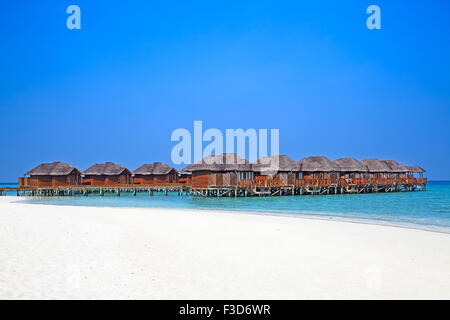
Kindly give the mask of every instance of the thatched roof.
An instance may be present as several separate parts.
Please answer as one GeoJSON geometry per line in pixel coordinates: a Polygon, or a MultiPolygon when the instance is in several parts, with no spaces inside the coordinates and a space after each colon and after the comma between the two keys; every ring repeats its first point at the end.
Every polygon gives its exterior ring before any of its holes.
{"type": "Polygon", "coordinates": [[[123,165],[112,163],[114,162],[105,162],[107,163],[99,164],[95,164],[84,171],[83,170],[82,174],[87,175],[119,175],[123,173],[124,171],[128,171],[129,173],[129,170],[122,166],[123,165]]]}
{"type": "Polygon", "coordinates": [[[367,167],[363,165],[357,160],[353,158],[341,158],[333,161],[333,163],[337,169],[341,172],[367,172],[367,167]]]}
{"type": "Polygon", "coordinates": [[[265,157],[258,160],[252,164],[253,171],[258,172],[274,173],[279,172],[300,172],[300,166],[297,162],[285,155],[272,155],[274,156],[265,157]]]}
{"type": "Polygon", "coordinates": [[[403,173],[408,172],[408,168],[404,165],[398,163],[394,160],[380,160],[383,162],[388,165],[393,173],[403,173]]]}
{"type": "Polygon", "coordinates": [[[300,166],[301,166],[300,171],[305,172],[329,172],[338,171],[338,170],[330,160],[323,156],[312,156],[310,157],[304,158],[302,159],[298,162],[300,166]]]}
{"type": "Polygon", "coordinates": [[[421,173],[423,173],[427,171],[425,170],[419,166],[417,165],[412,166],[406,167],[408,168],[408,172],[421,173]]]}
{"type": "Polygon", "coordinates": [[[149,164],[145,164],[141,166],[133,172],[134,174],[147,175],[164,175],[168,174],[173,170],[177,171],[172,167],[167,164],[166,164],[159,162],[154,162],[156,163],[149,164]]]}
{"type": "Polygon", "coordinates": [[[183,171],[190,171],[188,172],[201,171],[225,172],[227,171],[251,171],[251,166],[247,160],[242,158],[236,154],[232,153],[224,153],[226,154],[215,155],[211,155],[206,157],[199,161],[184,168],[183,171]]]}
{"type": "Polygon", "coordinates": [[[363,165],[367,167],[369,173],[385,173],[392,172],[389,166],[385,163],[380,160],[376,159],[364,159],[359,162],[363,165]]]}
{"type": "Polygon", "coordinates": [[[79,174],[79,170],[69,164],[61,162],[53,162],[51,163],[45,163],[41,164],[29,171],[25,173],[25,175],[36,176],[63,176],[68,175],[74,170],[76,170],[79,174]]]}

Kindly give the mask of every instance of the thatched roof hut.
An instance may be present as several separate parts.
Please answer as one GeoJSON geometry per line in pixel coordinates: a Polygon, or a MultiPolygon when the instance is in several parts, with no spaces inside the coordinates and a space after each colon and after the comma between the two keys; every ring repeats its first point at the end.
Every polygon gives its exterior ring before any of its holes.
{"type": "Polygon", "coordinates": [[[29,171],[24,174],[30,177],[23,177],[19,178],[19,186],[42,187],[57,187],[74,185],[78,185],[81,179],[81,175],[79,170],[69,164],[60,162],[54,162],[50,163],[45,163],[41,164],[29,171]]]}
{"type": "Polygon", "coordinates": [[[248,161],[233,153],[225,153],[218,155],[210,155],[195,163],[190,165],[183,169],[183,172],[188,171],[188,172],[203,171],[219,172],[242,171],[251,171],[252,167],[248,161]]]}
{"type": "Polygon", "coordinates": [[[363,165],[367,167],[367,171],[370,173],[388,173],[392,172],[391,168],[385,163],[380,160],[376,159],[364,159],[359,162],[363,165]]]}
{"type": "Polygon", "coordinates": [[[357,160],[353,158],[341,158],[333,161],[333,163],[337,168],[339,172],[349,172],[347,173],[356,172],[358,173],[367,172],[367,167],[363,165],[357,160]]]}
{"type": "Polygon", "coordinates": [[[283,172],[300,172],[300,164],[292,159],[285,155],[272,155],[274,156],[265,157],[258,160],[252,164],[252,168],[254,172],[272,173],[283,172]]]}
{"type": "Polygon", "coordinates": [[[95,164],[84,171],[81,174],[93,176],[97,175],[99,176],[103,175],[106,176],[110,176],[121,175],[125,171],[130,172],[128,169],[119,164],[116,164],[112,162],[105,162],[107,163],[99,164],[95,164]]]}
{"type": "Polygon", "coordinates": [[[417,165],[413,165],[415,166],[408,166],[407,169],[408,167],[408,172],[419,173],[424,173],[427,171],[425,170],[419,166],[417,165]]]}
{"type": "Polygon", "coordinates": [[[300,171],[303,172],[334,172],[339,170],[335,167],[335,166],[330,160],[323,156],[313,156],[301,159],[298,163],[300,166],[300,171]]]}
{"type": "Polygon", "coordinates": [[[43,163],[39,165],[31,170],[25,173],[25,175],[36,176],[64,176],[68,175],[74,171],[78,173],[80,173],[78,169],[69,164],[61,162],[53,162],[51,163],[43,163]]]}
{"type": "Polygon", "coordinates": [[[394,160],[380,160],[383,162],[388,165],[391,170],[392,173],[404,173],[408,172],[408,168],[404,165],[398,163],[394,160]]]}
{"type": "Polygon", "coordinates": [[[177,171],[175,169],[167,164],[166,164],[159,162],[149,164],[145,164],[141,166],[133,172],[134,174],[145,175],[166,175],[170,173],[172,171],[177,171]]]}

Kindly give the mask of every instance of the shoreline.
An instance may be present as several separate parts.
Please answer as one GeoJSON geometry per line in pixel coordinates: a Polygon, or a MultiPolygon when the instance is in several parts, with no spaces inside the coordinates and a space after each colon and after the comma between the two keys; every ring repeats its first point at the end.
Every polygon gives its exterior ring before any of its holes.
{"type": "Polygon", "coordinates": [[[322,219],[294,218],[290,216],[251,214],[226,214],[222,211],[209,211],[207,215],[197,210],[181,210],[173,209],[63,206],[32,204],[11,199],[0,198],[0,298],[9,299],[289,299],[450,299],[450,234],[415,229],[322,219]]]}
{"type": "MultiPolygon", "coordinates": [[[[261,216],[286,217],[290,218],[307,219],[351,223],[393,227],[450,234],[450,227],[429,224],[423,223],[423,224],[411,222],[390,221],[385,219],[374,219],[362,217],[347,217],[333,214],[332,212],[319,214],[319,213],[310,212],[306,213],[298,212],[281,211],[271,210],[263,210],[227,209],[213,208],[215,209],[201,208],[190,209],[188,208],[152,207],[115,206],[100,206],[78,205],[74,206],[69,204],[59,204],[40,202],[31,198],[24,198],[20,197],[14,202],[41,205],[67,207],[96,208],[120,208],[129,209],[152,210],[156,210],[179,211],[188,213],[199,212],[211,212],[229,214],[247,214],[261,216]]],[[[13,196],[8,196],[5,198],[17,198],[13,196]]]]}

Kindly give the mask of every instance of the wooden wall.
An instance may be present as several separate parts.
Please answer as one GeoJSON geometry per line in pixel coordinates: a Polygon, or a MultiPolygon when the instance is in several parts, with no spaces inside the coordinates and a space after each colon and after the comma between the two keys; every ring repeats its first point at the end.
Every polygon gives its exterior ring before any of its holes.
{"type": "Polygon", "coordinates": [[[51,187],[52,185],[52,180],[51,176],[30,176],[29,181],[29,186],[34,187],[51,187]]]}
{"type": "Polygon", "coordinates": [[[208,187],[209,185],[209,178],[210,172],[204,172],[200,171],[198,172],[193,172],[192,175],[192,187],[208,187]]]}
{"type": "Polygon", "coordinates": [[[264,180],[268,185],[277,186],[294,186],[297,178],[298,178],[298,173],[284,172],[280,172],[280,173],[268,175],[255,175],[256,180],[259,180],[259,185],[262,185],[264,180]]]}
{"type": "Polygon", "coordinates": [[[75,186],[80,184],[81,178],[79,172],[72,172],[71,174],[63,176],[31,176],[28,178],[19,178],[19,186],[38,187],[60,187],[75,186]]]}
{"type": "Polygon", "coordinates": [[[125,173],[120,174],[122,175],[107,175],[109,176],[101,175],[91,175],[86,176],[82,179],[82,183],[85,185],[98,186],[113,186],[131,184],[131,175],[127,172],[125,173]]]}
{"type": "Polygon", "coordinates": [[[178,179],[177,175],[175,171],[171,171],[169,174],[163,175],[142,175],[138,174],[133,177],[133,184],[150,185],[163,185],[177,183],[178,179]]]}

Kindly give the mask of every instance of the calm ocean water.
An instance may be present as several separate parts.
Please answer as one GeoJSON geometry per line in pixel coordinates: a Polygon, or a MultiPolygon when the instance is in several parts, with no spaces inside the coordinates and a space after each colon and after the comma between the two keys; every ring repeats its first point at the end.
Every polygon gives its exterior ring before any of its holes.
{"type": "Polygon", "coordinates": [[[174,208],[249,211],[265,214],[296,215],[307,216],[319,218],[337,218],[380,223],[387,223],[399,225],[413,225],[429,227],[450,228],[450,181],[441,182],[435,181],[428,184],[426,192],[383,193],[373,194],[346,195],[296,196],[249,198],[202,198],[180,197],[171,192],[168,196],[155,193],[152,198],[146,193],[139,194],[135,197],[130,194],[123,193],[120,197],[110,194],[103,197],[92,195],[88,197],[78,196],[68,197],[30,198],[30,202],[43,204],[58,205],[87,206],[174,208]]]}

